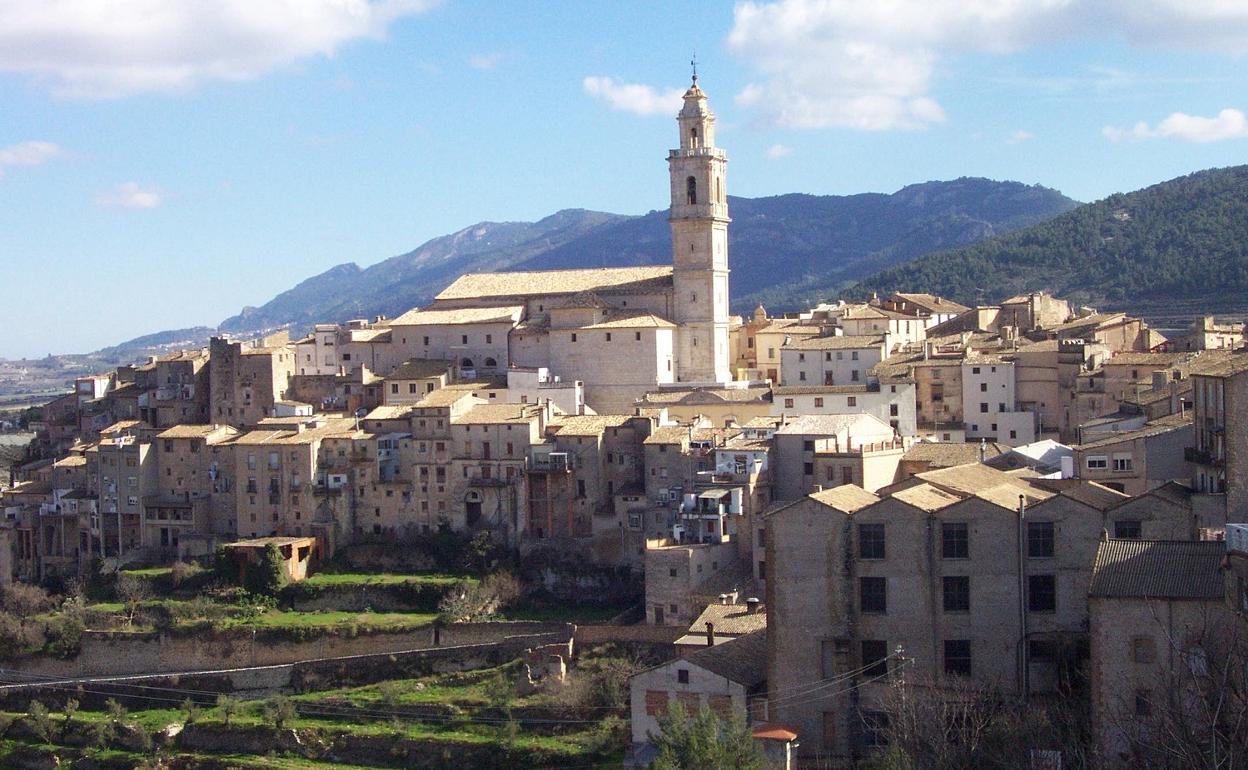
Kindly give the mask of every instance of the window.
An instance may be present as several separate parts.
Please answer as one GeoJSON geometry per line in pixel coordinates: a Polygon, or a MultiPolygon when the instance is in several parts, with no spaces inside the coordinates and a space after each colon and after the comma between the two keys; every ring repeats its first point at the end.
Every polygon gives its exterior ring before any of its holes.
{"type": "Polygon", "coordinates": [[[486,334],[485,336],[485,340],[486,344],[492,344],[492,334],[486,334]]]}
{"type": "Polygon", "coordinates": [[[790,409],[794,408],[794,399],[790,398],[784,398],[784,406],[786,409],[790,409]]]}
{"type": "Polygon", "coordinates": [[[965,576],[946,576],[942,578],[943,588],[943,606],[945,612],[968,612],[970,608],[969,577],[965,576]]]}
{"type": "Polygon", "coordinates": [[[1140,520],[1121,520],[1114,523],[1114,537],[1118,539],[1140,539],[1142,536],[1142,525],[1140,520]]]}
{"type": "Polygon", "coordinates": [[[678,683],[683,684],[689,684],[689,670],[682,668],[677,670],[677,679],[678,683]]]}
{"type": "Polygon", "coordinates": [[[852,351],[851,354],[851,360],[855,360],[853,361],[859,360],[859,355],[858,351],[852,351]]]}
{"type": "Polygon", "coordinates": [[[838,639],[834,640],[820,640],[821,677],[825,679],[831,678],[850,669],[848,662],[850,650],[850,642],[846,639],[838,639]]]}
{"type": "Polygon", "coordinates": [[[647,690],[645,693],[645,711],[648,716],[658,716],[666,713],[668,706],[669,696],[667,691],[647,690]]]}
{"type": "Polygon", "coordinates": [[[697,205],[697,185],[695,177],[689,176],[686,181],[687,203],[690,205],[697,205]]]}
{"type": "Polygon", "coordinates": [[[860,585],[860,611],[864,613],[885,613],[887,609],[886,578],[882,577],[860,577],[859,581],[860,585]]]}
{"type": "MultiPolygon", "coordinates": [[[[885,525],[881,523],[858,524],[859,544],[859,557],[863,559],[884,559],[886,555],[885,532],[885,525]]],[[[833,469],[828,468],[829,472],[833,469]]]]}
{"type": "Polygon", "coordinates": [[[430,337],[428,336],[424,336],[423,338],[423,342],[424,346],[429,346],[430,344],[430,337]]]}
{"type": "Polygon", "coordinates": [[[1113,459],[1113,470],[1117,472],[1127,472],[1133,470],[1133,460],[1131,455],[1114,454],[1113,459]]]}
{"type": "Polygon", "coordinates": [[[1086,458],[1086,468],[1089,470],[1103,470],[1108,468],[1108,458],[1105,456],[1090,456],[1086,458]]]}
{"type": "Polygon", "coordinates": [[[966,522],[943,522],[942,527],[942,558],[951,559],[962,559],[969,558],[969,528],[966,522]]]}
{"type": "Polygon", "coordinates": [[[571,337],[571,342],[576,342],[577,340],[577,334],[572,332],[571,337]]]}
{"type": "Polygon", "coordinates": [[[641,341],[642,337],[640,332],[635,332],[635,341],[641,341]]]}
{"type": "Polygon", "coordinates": [[[461,343],[465,345],[469,344],[468,343],[468,335],[461,335],[461,343]]]}
{"type": "Polygon", "coordinates": [[[972,672],[971,659],[971,640],[944,640],[944,672],[948,675],[970,676],[972,672]]]}
{"type": "Polygon", "coordinates": [[[847,406],[852,407],[856,407],[857,405],[856,401],[856,397],[850,395],[847,399],[847,406]]]}
{"type": "Polygon", "coordinates": [[[887,642],[883,640],[863,640],[860,645],[861,653],[861,662],[864,669],[863,676],[867,678],[877,677],[886,675],[888,671],[888,661],[887,642]]]}
{"type": "Polygon", "coordinates": [[[887,731],[890,721],[889,715],[885,712],[875,711],[861,712],[862,726],[862,743],[864,748],[871,749],[883,747],[888,745],[887,731]]]}
{"type": "Polygon", "coordinates": [[[1056,608],[1056,583],[1054,575],[1029,575],[1028,580],[1028,609],[1032,612],[1054,612],[1056,608]]]}
{"type": "Polygon", "coordinates": [[[806,370],[805,372],[804,370],[799,372],[799,380],[802,381],[806,381],[807,377],[806,376],[806,370]]]}
{"type": "Polygon", "coordinates": [[[889,414],[891,417],[895,417],[899,416],[899,408],[897,404],[889,404],[889,414]]]}
{"type": "Polygon", "coordinates": [[[1150,664],[1155,662],[1156,657],[1155,640],[1149,636],[1137,636],[1132,638],[1131,643],[1131,655],[1133,663],[1142,664],[1150,664]]]}
{"type": "Polygon", "coordinates": [[[610,332],[606,332],[605,335],[605,341],[609,342],[612,341],[612,335],[610,332]]]}
{"type": "Polygon", "coordinates": [[[1032,521],[1027,523],[1028,556],[1032,558],[1045,558],[1054,556],[1054,526],[1053,522],[1032,521]]]}
{"type": "Polygon", "coordinates": [[[816,397],[814,400],[814,408],[823,408],[824,404],[824,399],[821,397],[816,397]]]}
{"type": "Polygon", "coordinates": [[[989,405],[985,402],[981,402],[979,405],[979,411],[982,413],[988,413],[989,409],[989,405]]]}

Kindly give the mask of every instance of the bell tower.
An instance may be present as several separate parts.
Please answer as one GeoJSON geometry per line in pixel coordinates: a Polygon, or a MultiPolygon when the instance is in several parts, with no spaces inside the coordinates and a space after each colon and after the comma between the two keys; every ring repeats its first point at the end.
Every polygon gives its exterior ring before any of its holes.
{"type": "Polygon", "coordinates": [[[677,118],[680,134],[679,149],[670,150],[668,159],[671,187],[670,221],[673,247],[674,320],[679,326],[677,337],[677,380],[685,382],[726,382],[732,379],[729,366],[728,261],[727,229],[729,222],[725,176],[727,159],[723,150],[714,146],[715,117],[708,107],[706,95],[699,86],[695,69],[691,85],[683,97],[683,106],[677,118]]]}

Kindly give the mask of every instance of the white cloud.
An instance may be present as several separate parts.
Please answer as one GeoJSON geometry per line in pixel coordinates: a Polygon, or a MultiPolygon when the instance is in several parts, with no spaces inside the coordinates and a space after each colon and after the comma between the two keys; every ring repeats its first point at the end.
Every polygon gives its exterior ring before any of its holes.
{"type": "Polygon", "coordinates": [[[494,52],[494,53],[481,54],[470,56],[467,61],[470,67],[479,70],[491,70],[495,68],[504,57],[501,53],[494,52]]]}
{"type": "Polygon", "coordinates": [[[164,200],[160,192],[153,190],[144,190],[137,182],[126,182],[98,195],[95,200],[99,206],[109,207],[145,209],[155,208],[161,205],[164,200]]]}
{"type": "Polygon", "coordinates": [[[0,4],[0,70],[24,74],[48,85],[57,95],[80,98],[113,98],[142,92],[184,89],[207,80],[248,80],[309,56],[331,56],[345,44],[358,39],[383,37],[393,21],[428,9],[437,0],[216,0],[206,3],[195,0],[19,0],[0,4]]]}
{"type": "Polygon", "coordinates": [[[779,159],[791,155],[793,151],[791,147],[777,143],[768,148],[765,155],[770,159],[779,159]]]}
{"type": "Polygon", "coordinates": [[[675,115],[680,109],[683,90],[670,88],[659,91],[649,85],[620,83],[610,77],[600,76],[590,76],[583,79],[583,88],[586,93],[604,101],[613,109],[641,115],[675,115]]]}
{"type": "Polygon", "coordinates": [[[28,141],[0,148],[0,176],[3,176],[6,167],[23,167],[37,166],[64,154],[63,150],[56,144],[44,141],[28,141]]]}
{"type": "Polygon", "coordinates": [[[1016,130],[1010,134],[1006,141],[1007,144],[1017,144],[1031,140],[1035,138],[1034,134],[1025,130],[1016,130]]]}
{"type": "Polygon", "coordinates": [[[1101,131],[1110,141],[1118,142],[1129,136],[1136,139],[1171,138],[1196,143],[1208,143],[1232,139],[1248,138],[1248,116],[1238,109],[1226,108],[1213,117],[1195,116],[1180,112],[1173,113],[1153,127],[1142,121],[1136,123],[1130,131],[1119,127],[1107,126],[1101,131]]]}
{"type": "MultiPolygon", "coordinates": [[[[1248,51],[1248,4],[1234,0],[873,0],[747,0],[737,5],[728,48],[754,68],[754,79],[736,98],[763,123],[805,129],[844,127],[862,130],[922,129],[945,120],[945,112],[933,96],[933,82],[943,61],[966,52],[1005,53],[1044,43],[1094,35],[1124,38],[1133,44],[1188,47],[1203,50],[1248,51]]],[[[1124,74],[1106,71],[1097,79],[1120,87],[1124,74]]]]}

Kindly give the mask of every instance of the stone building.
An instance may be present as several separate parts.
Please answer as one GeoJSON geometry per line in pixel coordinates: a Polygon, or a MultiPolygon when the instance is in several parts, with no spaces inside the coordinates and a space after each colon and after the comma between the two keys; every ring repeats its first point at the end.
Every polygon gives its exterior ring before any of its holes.
{"type": "MultiPolygon", "coordinates": [[[[1224,604],[1225,585],[1221,567],[1227,558],[1227,544],[1215,541],[1195,542],[1108,539],[1099,545],[1089,587],[1092,728],[1098,762],[1102,767],[1137,767],[1155,755],[1159,743],[1179,740],[1174,716],[1185,715],[1181,722],[1196,730],[1203,724],[1204,698],[1222,679],[1209,670],[1243,654],[1244,622],[1224,604]]],[[[1230,688],[1243,686],[1242,666],[1234,666],[1230,688]]],[[[1242,710],[1242,704],[1228,710],[1242,710]]]]}
{"type": "Polygon", "coordinates": [[[1011,693],[1051,692],[1077,661],[1087,617],[1086,585],[1106,510],[1126,497],[1085,482],[1057,489],[976,464],[923,473],[873,495],[853,485],[816,492],[767,515],[768,680],[773,691],[807,690],[808,698],[772,700],[770,717],[798,728],[804,755],[842,762],[862,757],[871,750],[875,736],[868,728],[882,706],[882,685],[905,657],[911,676],[936,682],[957,681],[1011,693]]]}
{"type": "Polygon", "coordinates": [[[1185,450],[1192,445],[1192,422],[1190,413],[1173,415],[1150,422],[1134,430],[1098,432],[1089,435],[1085,443],[1074,446],[1074,470],[1078,478],[1091,480],[1134,496],[1176,479],[1191,479],[1191,467],[1185,458],[1185,450]]]}
{"type": "Polygon", "coordinates": [[[215,535],[232,538],[236,533],[235,491],[232,483],[234,467],[231,443],[239,434],[238,430],[226,425],[188,425],[174,426],[158,434],[153,440],[156,469],[156,485],[143,500],[143,524],[142,545],[168,553],[176,553],[187,535],[215,535]]]}
{"type": "Polygon", "coordinates": [[[262,418],[274,416],[274,403],[285,398],[290,381],[296,370],[294,350],[279,340],[270,345],[233,342],[223,338],[215,337],[210,340],[209,412],[208,421],[239,427],[256,425],[262,418]]]}
{"type": "Polygon", "coordinates": [[[807,415],[791,420],[776,431],[774,438],[773,480],[775,500],[795,500],[815,490],[815,486],[838,486],[846,468],[858,484],[870,489],[893,483],[904,449],[903,444],[889,425],[870,415],[807,415]],[[837,468],[836,479],[830,483],[825,477],[828,469],[837,468]]]}
{"type": "Polygon", "coordinates": [[[914,382],[906,379],[893,379],[887,381],[853,385],[779,386],[772,391],[772,414],[793,416],[830,414],[835,415],[869,414],[890,425],[897,434],[904,437],[914,437],[918,432],[918,425],[914,382]]]}
{"type": "Polygon", "coordinates": [[[1206,503],[1223,511],[1224,521],[1248,521],[1248,426],[1248,352],[1192,370],[1194,437],[1193,445],[1186,456],[1193,464],[1193,487],[1207,498],[1206,503]]]}

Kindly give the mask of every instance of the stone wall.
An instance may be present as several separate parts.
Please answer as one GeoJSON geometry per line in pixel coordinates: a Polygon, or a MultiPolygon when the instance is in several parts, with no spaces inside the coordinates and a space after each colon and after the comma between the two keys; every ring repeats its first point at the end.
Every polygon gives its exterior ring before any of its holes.
{"type": "Polygon", "coordinates": [[[215,670],[267,666],[356,655],[387,654],[438,647],[496,643],[509,637],[571,632],[571,626],[563,623],[517,622],[455,624],[429,627],[402,633],[378,633],[353,637],[325,635],[304,641],[275,641],[243,630],[232,632],[185,637],[148,633],[84,633],[80,655],[69,661],[42,656],[13,661],[9,666],[28,674],[59,677],[109,676],[215,670]]]}

